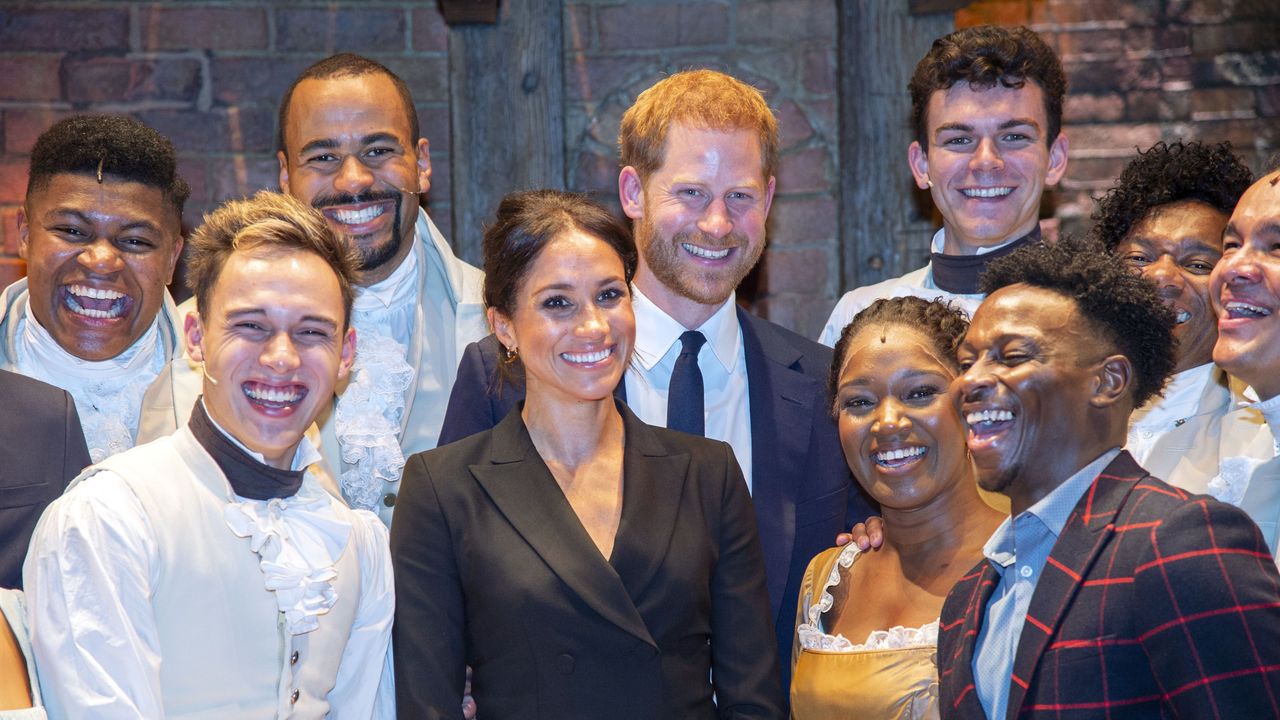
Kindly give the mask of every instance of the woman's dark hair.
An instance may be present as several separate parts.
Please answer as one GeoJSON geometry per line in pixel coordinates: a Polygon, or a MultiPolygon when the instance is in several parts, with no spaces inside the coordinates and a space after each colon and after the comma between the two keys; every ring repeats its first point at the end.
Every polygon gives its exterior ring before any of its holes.
{"type": "Polygon", "coordinates": [[[567,231],[577,230],[601,240],[615,251],[622,260],[626,282],[630,283],[637,266],[637,253],[631,232],[626,225],[604,208],[581,195],[549,189],[511,192],[500,203],[494,223],[486,229],[483,239],[484,267],[485,276],[483,294],[485,305],[509,317],[513,314],[517,291],[536,259],[549,243],[567,231]]]}
{"type": "Polygon", "coordinates": [[[1178,141],[1171,144],[1158,142],[1146,151],[1142,151],[1126,165],[1115,186],[1099,199],[1094,214],[1093,236],[1113,253],[1133,227],[1154,208],[1186,200],[1200,201],[1230,216],[1239,198],[1252,183],[1251,170],[1232,152],[1229,142],[1208,146],[1199,143],[1178,141]]]}
{"type": "Polygon", "coordinates": [[[853,339],[865,327],[876,323],[902,325],[923,333],[932,341],[934,348],[953,371],[958,372],[957,349],[967,330],[969,323],[965,314],[950,303],[936,300],[932,301],[912,296],[879,299],[857,314],[843,330],[835,346],[833,362],[830,369],[828,387],[830,405],[834,406],[834,401],[839,385],[839,378],[853,339]]]}
{"type": "Polygon", "coordinates": [[[980,291],[987,295],[1003,287],[1020,283],[1054,292],[1071,299],[1090,326],[1099,348],[1111,347],[1112,351],[1128,358],[1134,369],[1134,407],[1138,408],[1159,394],[1175,368],[1177,342],[1173,333],[1174,313],[1160,299],[1155,284],[1118,262],[1095,240],[1064,238],[1055,243],[1033,244],[992,262],[980,279],[980,291]]]}

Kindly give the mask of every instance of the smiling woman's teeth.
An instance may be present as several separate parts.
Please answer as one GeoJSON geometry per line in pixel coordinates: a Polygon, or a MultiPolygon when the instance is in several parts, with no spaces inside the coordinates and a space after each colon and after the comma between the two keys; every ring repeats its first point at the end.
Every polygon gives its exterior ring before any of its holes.
{"type": "Polygon", "coordinates": [[[1011,411],[1003,410],[986,410],[978,412],[971,412],[964,417],[966,421],[970,426],[982,423],[992,423],[1013,420],[1014,415],[1011,411]]]}
{"type": "Polygon", "coordinates": [[[925,454],[927,448],[918,446],[916,447],[905,448],[888,451],[877,452],[872,456],[875,462],[882,465],[895,464],[903,464],[897,461],[909,460],[917,458],[925,454]]]}
{"type": "Polygon", "coordinates": [[[385,207],[381,205],[376,205],[360,210],[340,210],[336,209],[331,211],[333,217],[344,224],[356,225],[366,223],[371,221],[385,212],[385,207]]]}
{"type": "Polygon", "coordinates": [[[613,348],[607,348],[596,352],[579,354],[567,353],[562,353],[561,357],[570,362],[579,363],[592,363],[601,361],[610,356],[613,352],[613,348]]]}
{"type": "Polygon", "coordinates": [[[682,246],[686,251],[695,256],[707,259],[721,259],[727,256],[730,252],[730,248],[725,248],[718,250],[711,250],[687,243],[682,243],[682,246]]]}

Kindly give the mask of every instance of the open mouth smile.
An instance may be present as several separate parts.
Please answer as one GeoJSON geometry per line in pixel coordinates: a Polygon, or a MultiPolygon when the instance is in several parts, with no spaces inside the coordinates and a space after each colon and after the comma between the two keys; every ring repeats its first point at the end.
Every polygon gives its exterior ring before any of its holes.
{"type": "Polygon", "coordinates": [[[967,440],[970,449],[974,451],[986,449],[996,442],[1003,434],[1013,427],[1016,415],[1012,411],[1001,409],[973,411],[965,413],[964,419],[969,429],[967,440]]]}
{"type": "Polygon", "coordinates": [[[97,320],[113,320],[124,316],[133,304],[132,298],[127,294],[113,290],[76,284],[61,288],[62,304],[69,312],[82,317],[97,320]]]}
{"type": "Polygon", "coordinates": [[[1013,193],[1014,187],[1003,186],[1004,187],[971,188],[963,188],[959,191],[968,198],[979,199],[990,199],[1003,197],[1013,193]]]}
{"type": "Polygon", "coordinates": [[[1228,317],[1232,319],[1252,319],[1266,317],[1272,314],[1272,310],[1262,306],[1243,301],[1233,300],[1224,304],[1224,309],[1228,317]]]}
{"type": "Polygon", "coordinates": [[[912,465],[921,460],[927,453],[927,448],[923,446],[912,446],[872,453],[872,459],[878,466],[888,469],[898,469],[912,465]]]}
{"type": "Polygon", "coordinates": [[[342,226],[347,231],[357,230],[376,222],[394,208],[394,201],[376,201],[378,202],[365,203],[342,206],[323,207],[321,210],[325,217],[333,223],[342,226]]]}
{"type": "Polygon", "coordinates": [[[578,365],[591,365],[602,362],[612,356],[616,349],[615,345],[598,351],[583,353],[561,353],[560,357],[570,363],[578,365]]]}
{"type": "Polygon", "coordinates": [[[299,384],[274,385],[260,382],[249,381],[242,384],[242,391],[251,405],[261,410],[273,413],[281,411],[292,411],[308,394],[307,388],[299,384]]]}

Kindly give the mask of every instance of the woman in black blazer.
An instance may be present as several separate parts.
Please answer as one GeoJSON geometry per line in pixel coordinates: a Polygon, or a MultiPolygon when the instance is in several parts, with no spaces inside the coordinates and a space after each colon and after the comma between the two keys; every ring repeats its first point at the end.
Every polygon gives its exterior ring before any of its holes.
{"type": "Polygon", "coordinates": [[[408,459],[391,535],[398,598],[394,636],[398,717],[458,718],[466,665],[474,669],[472,692],[484,720],[508,718],[587,719],[782,718],[783,710],[761,552],[750,498],[729,445],[644,424],[612,396],[629,360],[635,331],[628,290],[637,257],[628,230],[607,211],[575,195],[534,190],[505,197],[484,240],[488,318],[512,365],[523,365],[527,400],[491,430],[408,459]]]}

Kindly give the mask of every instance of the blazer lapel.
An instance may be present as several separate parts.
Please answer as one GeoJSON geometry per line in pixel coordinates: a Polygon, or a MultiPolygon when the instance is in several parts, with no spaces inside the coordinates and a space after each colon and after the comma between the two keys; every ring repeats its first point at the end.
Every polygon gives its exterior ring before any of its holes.
{"type": "Polygon", "coordinates": [[[669,454],[652,430],[638,419],[626,406],[620,404],[619,409],[624,418],[626,435],[622,516],[610,562],[623,582],[631,598],[639,598],[665,559],[675,526],[689,466],[689,456],[685,454],[669,454]]]}
{"type": "Polygon", "coordinates": [[[1117,512],[1138,481],[1147,475],[1127,452],[1121,452],[1099,475],[1077,504],[1052,549],[1032,596],[1013,665],[1007,717],[1017,717],[1042,655],[1057,631],[1066,612],[1102,548],[1114,533],[1113,521],[1117,512]]]}
{"type": "MultiPolygon", "coordinates": [[[[972,669],[976,644],[987,604],[998,582],[995,570],[985,558],[976,572],[977,577],[972,580],[975,584],[971,589],[970,595],[957,637],[959,644],[955,661],[942,657],[938,658],[939,673],[955,676],[947,680],[948,687],[959,688],[959,696],[953,700],[955,717],[962,718],[985,718],[985,713],[977,696],[972,669]]],[[[944,714],[951,716],[950,712],[944,714]]]]}
{"type": "Polygon", "coordinates": [[[494,428],[491,440],[490,463],[469,466],[471,473],[513,527],[562,581],[599,615],[645,642],[655,644],[620,578],[600,554],[533,445],[519,412],[512,412],[494,428]]]}
{"type": "Polygon", "coordinates": [[[738,315],[744,341],[751,421],[752,453],[752,497],[762,540],[771,608],[775,618],[780,609],[794,545],[797,483],[788,481],[797,476],[797,468],[805,468],[812,429],[813,399],[821,395],[818,381],[794,369],[802,354],[789,344],[775,337],[768,323],[738,308],[738,315]]]}

